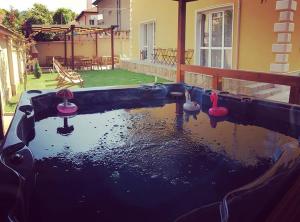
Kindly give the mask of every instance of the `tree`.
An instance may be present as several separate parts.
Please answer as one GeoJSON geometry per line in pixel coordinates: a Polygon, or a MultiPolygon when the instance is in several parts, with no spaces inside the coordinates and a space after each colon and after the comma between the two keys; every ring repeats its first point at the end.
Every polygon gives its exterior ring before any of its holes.
{"type": "MultiPolygon", "coordinates": [[[[32,8],[25,12],[24,15],[24,21],[25,21],[23,26],[25,27],[29,27],[32,25],[51,24],[52,24],[53,20],[52,19],[52,12],[48,10],[48,9],[45,5],[37,3],[35,3],[32,8]]],[[[33,38],[37,41],[50,40],[52,40],[54,35],[50,33],[39,33],[33,38]]]]}
{"type": "Polygon", "coordinates": [[[35,78],[39,79],[41,77],[42,73],[42,71],[38,61],[36,61],[34,68],[34,74],[35,78]]]}
{"type": "Polygon", "coordinates": [[[2,24],[2,22],[6,14],[6,10],[2,9],[0,9],[0,24],[2,24]]]}
{"type": "Polygon", "coordinates": [[[25,20],[31,24],[52,24],[52,14],[45,5],[37,3],[35,3],[31,9],[24,13],[25,20]]]}
{"type": "Polygon", "coordinates": [[[22,19],[18,10],[11,7],[9,11],[2,10],[1,13],[4,13],[3,20],[2,19],[2,24],[8,28],[14,31],[19,32],[21,31],[22,23],[22,19]]]}
{"type": "Polygon", "coordinates": [[[56,10],[53,15],[53,24],[67,24],[71,22],[75,19],[75,12],[72,11],[72,10],[65,8],[60,8],[56,10]]]}

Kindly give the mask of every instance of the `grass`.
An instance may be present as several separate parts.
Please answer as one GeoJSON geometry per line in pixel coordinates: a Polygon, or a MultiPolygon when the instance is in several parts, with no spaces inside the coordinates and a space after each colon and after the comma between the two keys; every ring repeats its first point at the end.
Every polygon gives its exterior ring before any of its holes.
{"type": "MultiPolygon", "coordinates": [[[[124,85],[135,85],[151,83],[155,82],[155,76],[146,75],[141,73],[134,73],[129,71],[118,69],[119,70],[95,71],[85,71],[80,73],[85,82],[84,85],[85,88],[90,87],[113,86],[124,85]]],[[[47,73],[42,75],[40,79],[36,79],[33,75],[28,75],[27,80],[27,86],[26,90],[43,89],[56,89],[56,81],[55,79],[57,75],[52,73],[47,73]]],[[[20,85],[17,91],[17,95],[11,98],[7,103],[5,107],[5,112],[8,113],[14,112],[19,100],[20,96],[24,89],[24,85],[20,85]]],[[[166,80],[158,77],[157,82],[169,82],[166,80]]]]}

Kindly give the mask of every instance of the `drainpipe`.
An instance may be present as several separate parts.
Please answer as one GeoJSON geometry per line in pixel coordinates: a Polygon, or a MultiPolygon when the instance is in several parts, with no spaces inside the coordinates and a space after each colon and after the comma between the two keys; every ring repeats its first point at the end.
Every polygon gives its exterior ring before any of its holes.
{"type": "Polygon", "coordinates": [[[119,28],[120,24],[120,0],[116,0],[117,6],[116,14],[117,20],[117,25],[119,28]]]}
{"type": "Polygon", "coordinates": [[[237,8],[238,12],[237,19],[237,33],[236,50],[235,49],[236,53],[235,53],[236,55],[235,62],[236,60],[235,69],[239,69],[239,62],[240,48],[239,50],[240,44],[240,37],[241,21],[241,14],[242,4],[242,0],[238,0],[238,4],[237,8]]]}
{"type": "Polygon", "coordinates": [[[121,30],[122,22],[122,15],[121,12],[122,14],[121,8],[121,4],[122,0],[119,0],[119,18],[120,20],[118,29],[121,30]]]}

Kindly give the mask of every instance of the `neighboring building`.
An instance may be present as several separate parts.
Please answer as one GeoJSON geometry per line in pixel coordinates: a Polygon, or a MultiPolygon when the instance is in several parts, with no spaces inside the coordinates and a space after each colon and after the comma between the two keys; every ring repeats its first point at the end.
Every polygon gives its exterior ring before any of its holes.
{"type": "Polygon", "coordinates": [[[76,18],[76,22],[80,25],[102,25],[103,21],[104,20],[99,16],[98,15],[97,7],[92,7],[94,8],[87,9],[81,12],[76,18]]]}
{"type": "Polygon", "coordinates": [[[93,4],[97,6],[98,10],[98,14],[102,19],[103,17],[103,25],[106,26],[116,25],[118,26],[118,30],[122,31],[126,31],[130,30],[130,0],[96,0],[93,4]]]}
{"type": "Polygon", "coordinates": [[[22,41],[22,37],[0,24],[0,95],[2,107],[3,110],[3,105],[12,97],[10,96],[16,95],[16,92],[19,85],[23,80],[23,76],[25,69],[24,41],[22,41]]]}
{"type": "MultiPolygon", "coordinates": [[[[193,63],[197,65],[258,71],[285,72],[300,70],[300,11],[297,7],[297,2],[293,0],[268,0],[261,4],[261,0],[200,0],[187,3],[186,46],[187,49],[194,49],[195,54],[193,63]]],[[[140,54],[141,50],[149,50],[148,55],[152,54],[154,48],[176,48],[177,40],[178,2],[170,0],[131,0],[131,57],[136,60],[140,59],[140,54]]],[[[152,56],[148,56],[149,62],[152,56]]],[[[96,2],[106,2],[104,0],[96,2]]]]}

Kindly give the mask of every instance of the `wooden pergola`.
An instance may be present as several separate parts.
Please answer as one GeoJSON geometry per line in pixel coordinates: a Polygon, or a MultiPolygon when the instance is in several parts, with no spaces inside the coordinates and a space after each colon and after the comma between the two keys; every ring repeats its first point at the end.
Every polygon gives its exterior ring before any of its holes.
{"type": "Polygon", "coordinates": [[[75,64],[74,59],[75,55],[74,38],[75,35],[94,34],[95,35],[96,49],[96,55],[98,58],[98,35],[104,33],[110,33],[111,43],[111,54],[112,68],[113,70],[115,65],[114,62],[114,29],[118,26],[113,26],[105,28],[97,26],[85,26],[79,25],[81,26],[73,25],[32,25],[30,28],[30,33],[32,34],[45,33],[49,33],[60,34],[64,35],[64,60],[65,66],[67,63],[67,35],[71,36],[71,67],[74,71],[75,67],[75,64]]]}
{"type": "Polygon", "coordinates": [[[260,82],[291,86],[290,93],[289,102],[295,104],[300,104],[300,77],[287,74],[270,73],[239,70],[205,67],[201,66],[189,65],[185,64],[185,48],[186,26],[186,6],[188,2],[198,1],[196,0],[172,0],[178,2],[178,29],[177,46],[178,50],[177,61],[177,73],[176,78],[177,82],[184,82],[184,78],[185,72],[191,72],[197,74],[203,74],[211,76],[213,79],[212,89],[222,90],[222,79],[227,78],[243,80],[260,82]]]}

